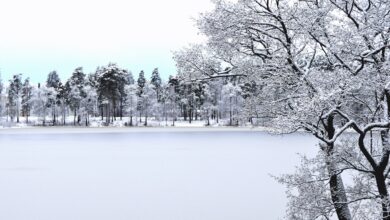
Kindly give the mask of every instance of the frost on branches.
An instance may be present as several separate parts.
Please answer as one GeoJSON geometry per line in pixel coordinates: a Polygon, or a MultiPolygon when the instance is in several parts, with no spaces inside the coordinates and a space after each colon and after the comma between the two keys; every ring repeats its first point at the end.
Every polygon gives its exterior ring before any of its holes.
{"type": "Polygon", "coordinates": [[[339,141],[351,130],[356,134],[350,141],[365,165],[364,169],[351,162],[357,158],[349,157],[345,160],[358,175],[354,180],[355,184],[365,188],[372,183],[375,189],[367,189],[373,194],[365,199],[380,205],[364,211],[366,216],[374,216],[379,210],[383,219],[390,219],[390,202],[388,190],[389,156],[390,152],[389,135],[390,120],[389,122],[390,88],[389,68],[390,4],[385,0],[330,0],[308,1],[268,0],[239,0],[234,2],[230,1],[216,1],[214,10],[202,15],[198,22],[199,29],[208,37],[207,45],[195,45],[177,52],[175,58],[178,64],[179,73],[190,81],[216,80],[222,78],[239,78],[244,85],[256,85],[255,96],[248,95],[250,103],[243,101],[244,112],[253,112],[257,117],[264,118],[267,125],[282,133],[306,130],[318,138],[322,160],[318,158],[314,160],[320,165],[307,169],[300,169],[297,174],[287,179],[297,182],[301,179],[309,181],[311,172],[319,172],[321,178],[328,179],[320,184],[313,185],[313,195],[299,185],[293,185],[301,199],[307,199],[311,203],[305,203],[290,196],[290,210],[295,210],[294,206],[300,207],[302,213],[288,216],[293,219],[327,219],[333,215],[341,219],[351,219],[356,216],[355,205],[359,200],[354,197],[342,177],[346,175],[339,162],[340,158],[338,149],[346,149],[348,143],[339,141]],[[379,142],[377,151],[370,151],[369,140],[379,142]],[[317,202],[319,208],[309,207],[317,202]],[[329,202],[324,205],[325,196],[329,202]]]}

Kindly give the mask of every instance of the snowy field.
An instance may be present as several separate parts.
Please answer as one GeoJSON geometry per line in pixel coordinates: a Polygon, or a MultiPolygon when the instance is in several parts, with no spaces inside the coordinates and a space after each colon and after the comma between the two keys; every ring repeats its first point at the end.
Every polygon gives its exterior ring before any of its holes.
{"type": "Polygon", "coordinates": [[[37,128],[33,129],[4,129],[0,131],[0,219],[15,220],[180,220],[238,220],[281,219],[284,214],[285,202],[284,187],[275,181],[269,174],[277,175],[293,171],[298,162],[297,152],[313,155],[317,150],[315,140],[308,135],[300,134],[276,136],[248,129],[218,129],[190,128],[183,129],[151,128],[140,129],[122,128],[54,128],[48,129],[37,128]]]}

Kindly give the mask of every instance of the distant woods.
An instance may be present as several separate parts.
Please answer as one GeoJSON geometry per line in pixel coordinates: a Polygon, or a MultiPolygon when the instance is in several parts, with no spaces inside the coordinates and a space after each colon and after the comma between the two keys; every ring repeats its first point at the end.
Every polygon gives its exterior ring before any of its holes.
{"type": "Polygon", "coordinates": [[[105,66],[98,67],[94,73],[85,74],[82,67],[76,68],[68,80],[61,80],[59,74],[55,71],[48,73],[46,82],[35,84],[31,83],[28,75],[16,74],[6,82],[0,80],[0,124],[23,123],[47,126],[51,125],[59,126],[66,125],[89,126],[92,120],[103,125],[109,126],[119,120],[130,126],[148,126],[150,120],[174,127],[176,120],[189,122],[200,121],[205,125],[209,125],[213,122],[225,125],[236,126],[243,123],[252,122],[256,115],[254,111],[247,111],[243,108],[251,104],[256,93],[256,84],[244,82],[240,77],[225,78],[203,81],[192,80],[179,76],[171,76],[163,81],[157,68],[153,70],[150,78],[146,78],[143,70],[136,77],[129,71],[120,67],[116,64],[111,63],[105,66]]]}

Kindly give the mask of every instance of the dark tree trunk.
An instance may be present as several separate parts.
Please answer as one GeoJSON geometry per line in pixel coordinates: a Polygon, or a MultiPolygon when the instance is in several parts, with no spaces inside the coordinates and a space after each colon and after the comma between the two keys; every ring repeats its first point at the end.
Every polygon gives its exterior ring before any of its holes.
{"type": "Polygon", "coordinates": [[[381,198],[382,204],[382,206],[383,220],[390,220],[389,200],[388,190],[387,189],[384,174],[383,176],[383,171],[379,170],[378,171],[380,172],[376,172],[375,177],[376,182],[379,194],[381,198]]]}
{"type": "Polygon", "coordinates": [[[74,109],[74,127],[76,124],[76,118],[77,114],[76,109],[74,109]]]}
{"type": "Polygon", "coordinates": [[[339,220],[352,220],[352,219],[348,205],[348,201],[345,190],[343,181],[341,176],[338,172],[336,165],[332,159],[331,160],[332,155],[328,155],[327,161],[326,163],[328,171],[330,176],[328,177],[330,178],[329,183],[332,201],[335,208],[335,210],[339,220]]]}
{"type": "MultiPolygon", "coordinates": [[[[326,154],[326,165],[329,175],[330,181],[329,179],[329,184],[332,202],[339,220],[352,220],[352,216],[348,204],[348,200],[345,189],[343,181],[336,164],[332,157],[334,152],[334,144],[323,144],[321,148],[326,154]]],[[[326,130],[328,138],[331,139],[335,136],[334,119],[334,115],[330,115],[327,120],[326,130]]]]}
{"type": "Polygon", "coordinates": [[[189,122],[191,125],[192,121],[192,109],[189,109],[189,122]]]}
{"type": "Polygon", "coordinates": [[[184,121],[187,121],[187,108],[185,104],[183,107],[183,113],[184,121]]]}
{"type": "Polygon", "coordinates": [[[103,122],[104,118],[104,106],[102,105],[100,109],[101,109],[101,119],[103,122]]]}

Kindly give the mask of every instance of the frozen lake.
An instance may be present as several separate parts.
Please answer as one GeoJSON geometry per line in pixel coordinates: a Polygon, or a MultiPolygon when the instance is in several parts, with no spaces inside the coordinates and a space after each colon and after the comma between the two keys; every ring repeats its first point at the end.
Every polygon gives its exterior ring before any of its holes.
{"type": "Polygon", "coordinates": [[[293,171],[298,162],[297,152],[313,155],[317,151],[316,140],[309,135],[299,134],[280,136],[269,135],[263,132],[244,130],[225,130],[212,131],[192,130],[188,131],[168,130],[112,130],[106,129],[84,130],[80,133],[64,132],[60,129],[23,129],[15,131],[0,130],[0,219],[15,220],[175,220],[237,220],[282,219],[286,201],[284,187],[269,176],[293,171]]]}

